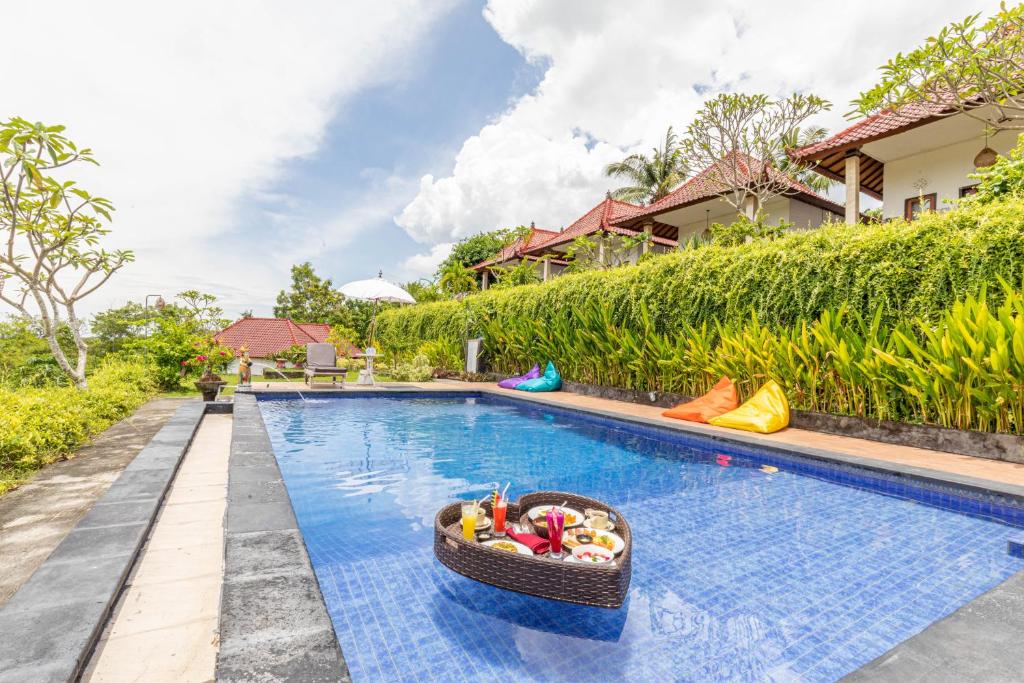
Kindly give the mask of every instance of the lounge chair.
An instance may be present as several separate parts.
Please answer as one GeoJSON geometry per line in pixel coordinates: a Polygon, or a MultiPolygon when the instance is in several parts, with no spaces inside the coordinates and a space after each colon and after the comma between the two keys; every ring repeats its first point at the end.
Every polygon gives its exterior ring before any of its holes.
{"type": "Polygon", "coordinates": [[[311,386],[316,377],[331,376],[333,384],[337,385],[337,378],[340,374],[342,387],[344,387],[344,379],[347,373],[347,369],[336,366],[336,350],[334,345],[329,343],[307,343],[306,348],[306,361],[304,375],[305,383],[311,386]]]}

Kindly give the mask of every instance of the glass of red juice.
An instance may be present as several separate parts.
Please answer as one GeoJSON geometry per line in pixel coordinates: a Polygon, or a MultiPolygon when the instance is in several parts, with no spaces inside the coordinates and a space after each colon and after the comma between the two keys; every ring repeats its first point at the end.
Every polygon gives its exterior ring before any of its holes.
{"type": "Polygon", "coordinates": [[[506,522],[507,502],[504,500],[499,500],[497,504],[493,506],[492,512],[493,516],[493,532],[496,537],[503,537],[506,535],[505,526],[506,522]]]}
{"type": "Polygon", "coordinates": [[[548,533],[548,537],[550,544],[550,556],[556,559],[563,558],[562,547],[562,537],[564,526],[564,513],[560,508],[554,507],[549,509],[546,515],[548,533]]]}

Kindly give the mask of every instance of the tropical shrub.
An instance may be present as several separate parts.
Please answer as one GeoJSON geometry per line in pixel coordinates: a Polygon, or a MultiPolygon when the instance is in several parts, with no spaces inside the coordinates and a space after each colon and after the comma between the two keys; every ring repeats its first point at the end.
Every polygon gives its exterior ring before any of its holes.
{"type": "Polygon", "coordinates": [[[140,359],[117,359],[109,356],[90,376],[88,389],[78,389],[71,386],[43,388],[23,388],[16,391],[0,390],[0,494],[9,489],[25,476],[44,464],[63,457],[85,443],[88,439],[129,414],[155,392],[154,368],[140,359]]]}
{"type": "Polygon", "coordinates": [[[427,356],[422,354],[418,354],[413,358],[411,362],[404,363],[400,363],[390,371],[391,378],[398,381],[424,382],[430,380],[433,376],[433,368],[427,356]]]}

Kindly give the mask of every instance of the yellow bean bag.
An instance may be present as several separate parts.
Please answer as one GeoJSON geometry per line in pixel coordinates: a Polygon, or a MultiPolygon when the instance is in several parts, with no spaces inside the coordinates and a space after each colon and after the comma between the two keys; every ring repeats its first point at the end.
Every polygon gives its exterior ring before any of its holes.
{"type": "Polygon", "coordinates": [[[708,420],[711,425],[767,434],[778,431],[788,426],[790,417],[788,402],[782,388],[774,381],[769,381],[747,401],[734,410],[708,420]]]}

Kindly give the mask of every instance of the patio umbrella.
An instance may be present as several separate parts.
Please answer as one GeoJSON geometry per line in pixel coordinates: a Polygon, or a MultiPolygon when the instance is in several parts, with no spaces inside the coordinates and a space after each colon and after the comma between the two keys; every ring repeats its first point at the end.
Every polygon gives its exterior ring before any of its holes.
{"type": "Polygon", "coordinates": [[[374,336],[376,315],[379,302],[386,302],[412,304],[416,303],[415,299],[405,290],[398,285],[383,279],[382,272],[379,271],[378,278],[360,280],[348,283],[342,286],[339,291],[345,296],[355,299],[374,302],[374,309],[368,336],[368,343],[372,346],[374,336]]]}
{"type": "Polygon", "coordinates": [[[351,282],[342,286],[339,291],[345,296],[356,299],[378,302],[383,301],[388,302],[412,304],[416,303],[415,299],[405,290],[399,286],[383,279],[381,272],[377,278],[368,279],[351,282]]]}

